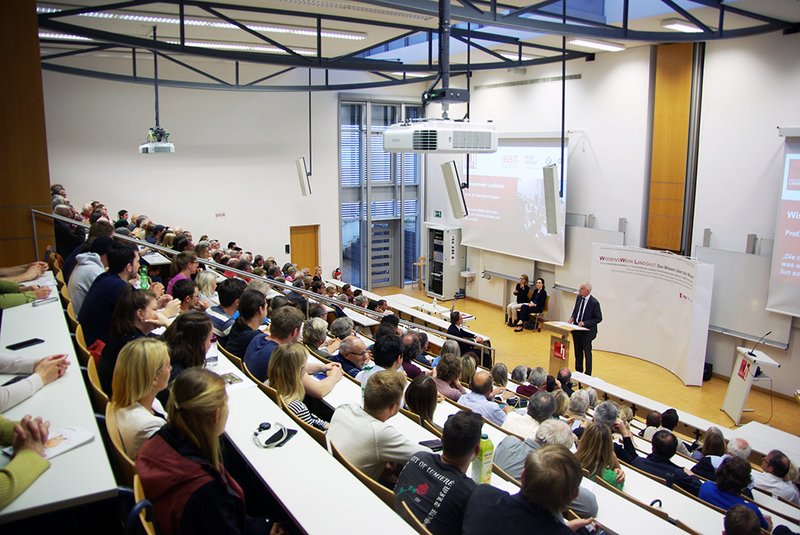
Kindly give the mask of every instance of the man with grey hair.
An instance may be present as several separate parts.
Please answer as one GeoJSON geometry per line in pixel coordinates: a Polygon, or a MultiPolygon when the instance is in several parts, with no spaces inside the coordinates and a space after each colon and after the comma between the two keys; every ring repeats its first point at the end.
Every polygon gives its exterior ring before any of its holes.
{"type": "Polygon", "coordinates": [[[529,397],[533,397],[537,392],[546,390],[545,383],[546,385],[547,371],[541,367],[537,367],[530,370],[528,379],[529,385],[522,385],[517,388],[517,393],[529,397]]]}
{"type": "Polygon", "coordinates": [[[591,295],[592,287],[588,282],[580,285],[579,292],[572,314],[568,322],[583,328],[587,330],[576,330],[572,332],[575,352],[575,368],[577,372],[584,372],[584,356],[586,361],[585,374],[592,375],[592,341],[597,337],[597,325],[603,320],[599,301],[591,295]]]}
{"type": "Polygon", "coordinates": [[[359,295],[354,297],[353,302],[354,305],[364,308],[368,308],[367,307],[369,303],[369,299],[365,295],[361,294],[359,295]]]}
{"type": "MultiPolygon", "coordinates": [[[[497,466],[516,479],[520,480],[527,456],[533,451],[546,445],[560,445],[573,450],[575,438],[566,422],[555,419],[548,419],[539,426],[534,437],[527,438],[523,441],[515,436],[510,435],[502,440],[495,450],[494,462],[497,466]]],[[[585,518],[594,517],[598,511],[598,505],[594,494],[587,490],[581,488],[578,496],[569,507],[580,517],[585,518]]]]}
{"type": "Polygon", "coordinates": [[[528,367],[521,365],[514,367],[511,373],[511,380],[521,385],[527,384],[528,367]]]}
{"type": "Polygon", "coordinates": [[[330,331],[333,336],[338,339],[341,340],[353,334],[354,324],[350,318],[342,317],[343,318],[338,318],[333,321],[330,326],[330,331]]]}
{"type": "Polygon", "coordinates": [[[358,337],[354,335],[350,335],[341,340],[338,354],[331,356],[332,362],[337,362],[341,364],[343,371],[354,377],[363,370],[364,366],[370,359],[370,354],[366,347],[365,343],[358,337]]]}
{"type": "Polygon", "coordinates": [[[581,419],[585,419],[589,404],[589,398],[588,393],[584,390],[576,390],[570,398],[569,405],[569,411],[572,416],[581,419]]]}
{"type": "MultiPolygon", "coordinates": [[[[706,455],[696,464],[691,469],[692,472],[699,476],[712,481],[716,481],[716,471],[725,459],[729,457],[739,457],[748,461],[752,450],[748,443],[745,439],[737,437],[732,439],[728,442],[726,454],[721,456],[713,455],[706,455]]],[[[748,488],[745,492],[749,492],[748,488]]]]}
{"type": "Polygon", "coordinates": [[[555,410],[555,402],[552,396],[547,393],[542,391],[535,394],[530,400],[527,407],[527,413],[515,412],[508,414],[502,426],[502,428],[509,432],[524,438],[533,438],[541,423],[551,418],[555,410]]]}

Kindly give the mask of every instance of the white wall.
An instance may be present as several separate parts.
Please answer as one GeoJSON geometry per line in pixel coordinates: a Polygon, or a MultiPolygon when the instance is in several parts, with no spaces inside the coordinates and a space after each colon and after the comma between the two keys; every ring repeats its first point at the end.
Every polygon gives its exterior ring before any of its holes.
{"type": "Polygon", "coordinates": [[[338,102],[336,93],[321,93],[313,95],[313,196],[301,197],[293,160],[308,153],[307,93],[242,93],[160,88],[161,125],[169,131],[177,151],[170,155],[140,155],[137,148],[154,122],[153,87],[103,81],[43,72],[51,181],[63,183],[75,204],[97,199],[105,202],[114,213],[123,207],[132,213],[145,213],[156,221],[191,229],[195,238],[207,233],[223,242],[233,240],[252,252],[275,256],[279,263],[289,260],[283,246],[289,243],[289,226],[320,224],[320,259],[326,273],[339,266],[338,167],[338,102]]]}
{"type": "MultiPolygon", "coordinates": [[[[778,136],[776,126],[800,126],[800,53],[800,35],[783,35],[776,33],[757,37],[709,43],[707,47],[702,106],[695,218],[692,243],[701,244],[704,228],[712,229],[711,246],[720,249],[744,252],[748,233],[756,233],[760,238],[773,239],[783,169],[784,139],[778,136]]],[[[789,349],[761,348],[783,365],[778,373],[766,370],[774,379],[776,391],[790,395],[797,387],[797,379],[800,375],[800,339],[796,326],[792,331],[789,349]]],[[[742,340],[710,332],[707,353],[708,361],[712,362],[716,373],[730,375],[736,345],[742,345],[742,340]]]]}

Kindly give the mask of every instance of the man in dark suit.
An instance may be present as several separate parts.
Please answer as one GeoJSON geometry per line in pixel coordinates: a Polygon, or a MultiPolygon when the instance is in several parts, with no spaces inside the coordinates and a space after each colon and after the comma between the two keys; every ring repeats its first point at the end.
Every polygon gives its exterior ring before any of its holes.
{"type": "Polygon", "coordinates": [[[592,341],[597,337],[597,324],[603,320],[599,301],[591,295],[592,287],[590,283],[584,283],[580,287],[578,296],[569,323],[584,327],[589,331],[573,331],[573,340],[575,347],[576,372],[584,372],[584,354],[586,359],[585,373],[590,376],[592,372],[592,341]]]}
{"type": "MultiPolygon", "coordinates": [[[[462,328],[463,318],[459,311],[453,310],[450,315],[451,324],[448,328],[447,334],[461,338],[472,340],[479,344],[489,345],[488,341],[483,338],[472,333],[462,328]]],[[[481,350],[473,346],[473,344],[466,342],[458,342],[462,355],[470,351],[479,354],[481,350]]],[[[476,364],[491,368],[491,355],[485,354],[483,358],[483,362],[479,362],[476,364]]]]}
{"type": "Polygon", "coordinates": [[[632,442],[626,442],[622,459],[639,469],[661,478],[665,479],[667,486],[677,485],[696,496],[702,483],[700,479],[692,475],[688,475],[682,468],[669,460],[676,454],[678,439],[669,430],[660,430],[652,438],[652,453],[646,457],[641,457],[637,454],[632,442]]]}

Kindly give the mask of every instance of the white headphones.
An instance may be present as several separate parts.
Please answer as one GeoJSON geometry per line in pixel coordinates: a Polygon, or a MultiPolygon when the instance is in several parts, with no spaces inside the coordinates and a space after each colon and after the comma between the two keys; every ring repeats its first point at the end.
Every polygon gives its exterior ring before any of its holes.
{"type": "Polygon", "coordinates": [[[254,432],[253,435],[253,440],[255,444],[261,448],[268,449],[281,445],[288,435],[288,429],[282,424],[276,422],[274,425],[276,429],[272,434],[267,433],[273,426],[268,422],[262,422],[254,432]]]}

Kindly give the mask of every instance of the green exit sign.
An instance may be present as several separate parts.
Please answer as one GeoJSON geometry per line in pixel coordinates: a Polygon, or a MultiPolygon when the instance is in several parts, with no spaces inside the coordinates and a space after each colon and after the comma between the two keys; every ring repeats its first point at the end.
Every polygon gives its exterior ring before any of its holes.
{"type": "Polygon", "coordinates": [[[443,217],[442,216],[442,211],[438,210],[437,209],[434,213],[434,217],[439,218],[443,217]]]}

